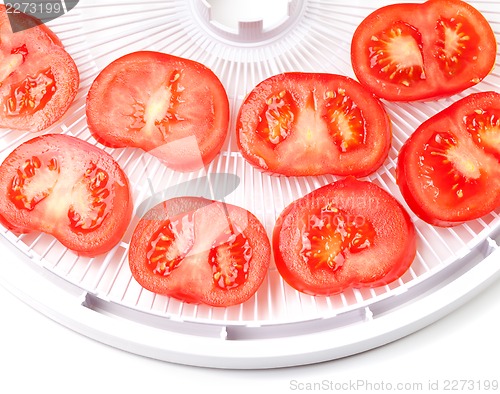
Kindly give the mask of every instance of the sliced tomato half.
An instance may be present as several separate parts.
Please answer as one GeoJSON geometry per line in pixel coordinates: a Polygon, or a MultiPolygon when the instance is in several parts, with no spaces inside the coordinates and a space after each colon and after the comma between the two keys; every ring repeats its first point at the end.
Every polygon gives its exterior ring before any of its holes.
{"type": "Polygon", "coordinates": [[[479,218],[500,207],[500,94],[493,92],[483,92],[470,95],[458,101],[422,124],[405,143],[399,154],[397,168],[397,182],[405,199],[412,210],[421,218],[431,224],[441,226],[451,226],[479,218]]]}
{"type": "Polygon", "coordinates": [[[395,198],[375,184],[349,177],[320,188],[288,205],[278,218],[273,234],[273,248],[277,269],[288,284],[306,294],[327,296],[339,293],[349,288],[375,287],[393,282],[405,273],[413,261],[416,254],[416,240],[415,229],[407,212],[395,198]]]}
{"type": "Polygon", "coordinates": [[[59,120],[64,115],[75,98],[79,85],[79,73],[74,61],[62,46],[61,41],[46,25],[36,25],[32,17],[23,14],[15,15],[19,22],[25,21],[26,26],[34,26],[13,34],[4,4],[0,6],[0,120],[0,127],[30,131],[35,132],[44,130],[59,120]]]}
{"type": "Polygon", "coordinates": [[[490,72],[495,64],[497,48],[494,32],[485,17],[470,4],[459,0],[431,0],[418,4],[403,3],[390,5],[377,9],[363,20],[357,28],[352,38],[351,51],[352,66],[359,81],[380,98],[395,101],[409,101],[431,99],[447,96],[460,92],[482,81],[490,72]]]}
{"type": "Polygon", "coordinates": [[[15,233],[44,232],[52,235],[68,248],[82,255],[94,256],[107,252],[120,241],[130,222],[133,207],[128,180],[125,174],[112,157],[100,149],[84,141],[65,135],[47,134],[30,140],[17,147],[3,162],[0,166],[0,223],[15,233]]]}
{"type": "Polygon", "coordinates": [[[144,288],[158,294],[167,295],[191,303],[200,303],[212,306],[223,307],[239,304],[251,298],[259,288],[267,273],[271,259],[270,243],[265,229],[256,217],[245,209],[232,205],[196,197],[178,197],[160,203],[147,212],[139,222],[133,233],[129,253],[129,262],[132,275],[144,288]]]}
{"type": "Polygon", "coordinates": [[[221,82],[212,71],[200,63],[162,53],[149,51],[141,51],[128,54],[114,61],[102,70],[91,86],[87,99],[87,119],[90,131],[95,138],[104,145],[112,147],[136,147],[148,152],[157,157],[165,164],[173,169],[181,171],[192,171],[200,168],[214,159],[222,147],[227,135],[229,116],[229,107],[227,95],[221,82]]]}
{"type": "Polygon", "coordinates": [[[391,144],[391,128],[389,119],[382,104],[362,87],[358,82],[344,76],[329,74],[295,72],[276,75],[265,80],[255,87],[246,98],[240,109],[236,127],[238,145],[243,156],[250,163],[263,171],[288,176],[310,176],[328,174],[362,176],[368,175],[382,165],[387,157],[391,144]]]}

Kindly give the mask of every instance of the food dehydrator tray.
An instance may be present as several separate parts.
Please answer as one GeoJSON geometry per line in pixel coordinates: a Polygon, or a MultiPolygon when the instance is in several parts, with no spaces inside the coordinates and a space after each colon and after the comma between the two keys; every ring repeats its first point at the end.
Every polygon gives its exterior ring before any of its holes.
{"type": "MultiPolygon", "coordinates": [[[[305,364],[334,359],[371,349],[407,335],[437,320],[463,303],[500,277],[500,217],[498,209],[482,218],[453,228],[433,228],[410,212],[418,233],[418,252],[411,269],[396,282],[375,289],[349,290],[331,297],[314,297],[299,293],[286,284],[272,265],[264,283],[253,298],[241,305],[225,308],[188,304],[143,290],[132,277],[126,260],[130,237],[144,202],[159,195],[201,194],[208,178],[214,190],[226,190],[225,177],[212,177],[217,174],[232,174],[239,178],[240,184],[225,197],[224,201],[247,208],[260,219],[270,235],[276,218],[286,205],[313,190],[338,178],[331,176],[287,178],[263,174],[246,163],[238,152],[234,137],[235,115],[245,95],[261,80],[283,71],[314,71],[335,73],[354,77],[350,64],[350,39],[358,23],[372,10],[392,1],[302,0],[276,1],[272,20],[246,20],[232,26],[222,19],[213,20],[222,10],[224,0],[154,0],[144,1],[81,0],[71,12],[49,23],[77,62],[81,75],[81,86],[75,101],[62,121],[46,131],[70,134],[103,148],[121,164],[131,180],[136,213],[123,241],[106,255],[93,258],[78,257],[49,236],[35,233],[18,236],[1,227],[4,258],[0,267],[0,283],[29,304],[62,324],[99,341],[134,353],[176,363],[223,368],[269,368],[305,364]],[[85,116],[85,95],[100,70],[115,58],[136,50],[156,50],[198,61],[213,69],[226,87],[232,109],[230,134],[221,153],[206,169],[193,173],[180,173],[169,170],[151,155],[132,149],[110,149],[97,144],[88,131],[85,116]]],[[[500,90],[500,75],[496,69],[483,82],[459,95],[437,101],[421,103],[384,103],[393,122],[393,146],[384,166],[367,178],[387,190],[406,206],[395,183],[395,168],[397,153],[412,131],[424,120],[469,93],[487,90],[500,90]]],[[[469,1],[485,15],[500,42],[500,17],[495,0],[469,1]]],[[[14,147],[31,138],[33,134],[3,130],[0,146],[2,161],[14,147]]]]}

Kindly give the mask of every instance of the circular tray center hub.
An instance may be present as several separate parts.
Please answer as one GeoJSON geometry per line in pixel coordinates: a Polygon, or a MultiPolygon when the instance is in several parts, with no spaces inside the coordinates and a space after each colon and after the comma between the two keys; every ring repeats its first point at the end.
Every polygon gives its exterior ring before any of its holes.
{"type": "Polygon", "coordinates": [[[282,34],[292,26],[298,18],[304,5],[307,0],[225,0],[194,0],[194,9],[200,14],[200,19],[208,28],[211,32],[222,38],[234,41],[238,43],[257,43],[266,41],[282,34]]]}

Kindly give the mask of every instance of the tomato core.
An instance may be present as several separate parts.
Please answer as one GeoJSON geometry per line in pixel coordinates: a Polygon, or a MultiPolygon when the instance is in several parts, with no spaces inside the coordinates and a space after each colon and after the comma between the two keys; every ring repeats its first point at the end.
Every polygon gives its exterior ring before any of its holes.
{"type": "Polygon", "coordinates": [[[177,105],[183,101],[181,95],[184,88],[180,85],[179,81],[182,75],[181,71],[174,70],[169,77],[152,92],[147,102],[138,101],[136,98],[131,106],[131,111],[127,116],[131,118],[130,124],[128,128],[130,132],[142,132],[150,134],[157,130],[166,138],[169,134],[169,129],[172,123],[183,120],[177,113],[177,105]]]}
{"type": "Polygon", "coordinates": [[[420,32],[414,27],[407,23],[401,22],[397,22],[390,28],[372,36],[370,45],[368,48],[371,67],[376,70],[380,77],[408,87],[417,81],[426,79],[424,67],[422,38],[420,32]]]}

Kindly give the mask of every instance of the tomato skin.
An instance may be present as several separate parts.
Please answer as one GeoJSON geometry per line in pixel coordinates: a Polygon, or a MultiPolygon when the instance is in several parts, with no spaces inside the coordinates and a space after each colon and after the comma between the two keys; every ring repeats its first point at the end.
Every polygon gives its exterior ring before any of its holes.
{"type": "Polygon", "coordinates": [[[493,92],[482,92],[470,95],[456,102],[420,125],[405,143],[400,151],[396,170],[397,182],[402,194],[412,211],[423,220],[435,226],[450,227],[481,217],[500,207],[500,153],[498,143],[500,128],[500,94],[493,92]]]}
{"type": "Polygon", "coordinates": [[[315,73],[290,72],[273,76],[261,82],[249,94],[240,108],[236,126],[238,146],[244,158],[255,167],[267,173],[289,176],[311,176],[328,174],[341,175],[366,176],[381,166],[387,157],[391,144],[392,137],[390,120],[382,104],[354,80],[340,75],[315,73]],[[267,119],[267,124],[263,123],[263,119],[267,119]]]}
{"type": "Polygon", "coordinates": [[[67,111],[76,96],[79,85],[79,72],[73,59],[63,47],[59,38],[45,25],[37,25],[32,17],[22,14],[16,14],[17,22],[32,27],[16,33],[12,33],[5,6],[0,4],[0,30],[1,38],[0,49],[2,60],[0,67],[0,127],[35,132],[44,130],[59,120],[67,111]]]}
{"type": "MultiPolygon", "coordinates": [[[[322,187],[295,201],[285,208],[278,218],[273,234],[273,249],[277,269],[288,284],[305,294],[326,296],[339,293],[349,288],[373,287],[385,285],[397,279],[405,273],[413,261],[416,254],[416,235],[414,226],[408,214],[399,202],[391,195],[373,183],[358,180],[352,177],[348,177],[322,187]],[[339,233],[327,231],[328,224],[325,207],[333,207],[333,212],[342,212],[352,222],[338,220],[340,233],[348,232],[353,223],[358,223],[357,230],[365,231],[366,225],[370,228],[365,234],[365,243],[358,249],[344,249],[340,264],[333,269],[323,264],[316,268],[314,241],[316,236],[328,237],[339,233]],[[310,250],[312,254],[304,254],[304,250],[310,250]]],[[[328,252],[322,249],[321,253],[328,252]]]]}
{"type": "Polygon", "coordinates": [[[86,113],[89,129],[96,140],[107,146],[116,148],[135,147],[142,149],[157,157],[167,166],[177,171],[194,171],[211,162],[219,152],[225,142],[229,123],[229,103],[224,87],[215,74],[205,66],[197,62],[163,53],[150,51],[140,51],[125,55],[115,60],[103,69],[93,83],[88,93],[86,113]]]}
{"type": "Polygon", "coordinates": [[[495,65],[497,47],[494,33],[488,22],[481,13],[469,4],[460,0],[430,0],[420,4],[403,3],[384,6],[374,11],[361,22],[353,36],[351,46],[351,59],[354,72],[361,84],[381,98],[392,101],[406,101],[429,100],[453,95],[477,84],[489,74],[495,65]],[[402,29],[407,41],[395,40],[395,47],[385,46],[381,42],[390,42],[402,29]],[[404,64],[401,62],[411,62],[413,67],[404,64]],[[380,55],[376,54],[380,48],[380,55]],[[386,56],[391,53],[395,56],[386,56]],[[386,71],[381,69],[387,67],[386,71]]]}
{"type": "Polygon", "coordinates": [[[197,197],[177,197],[158,204],[146,213],[141,219],[134,230],[129,251],[129,264],[133,276],[142,287],[155,293],[170,296],[189,303],[223,307],[240,304],[253,296],[265,278],[270,264],[271,252],[270,244],[266,231],[260,222],[254,215],[242,208],[229,204],[209,200],[197,197]],[[213,245],[228,245],[227,239],[244,239],[245,243],[241,242],[229,253],[223,249],[220,254],[231,261],[243,263],[245,267],[233,272],[237,277],[226,289],[216,284],[216,267],[213,263],[219,250],[213,245]],[[171,260],[163,260],[159,253],[168,253],[171,260]],[[246,259],[239,248],[242,244],[246,245],[246,259]],[[157,266],[154,273],[155,264],[163,263],[163,267],[157,266]]]}
{"type": "Polygon", "coordinates": [[[107,252],[120,241],[130,222],[133,207],[128,178],[112,157],[100,149],[80,139],[66,135],[46,134],[32,139],[20,145],[10,153],[0,166],[0,223],[13,232],[18,234],[32,232],[44,232],[53,236],[67,248],[83,256],[96,256],[107,252]]]}

